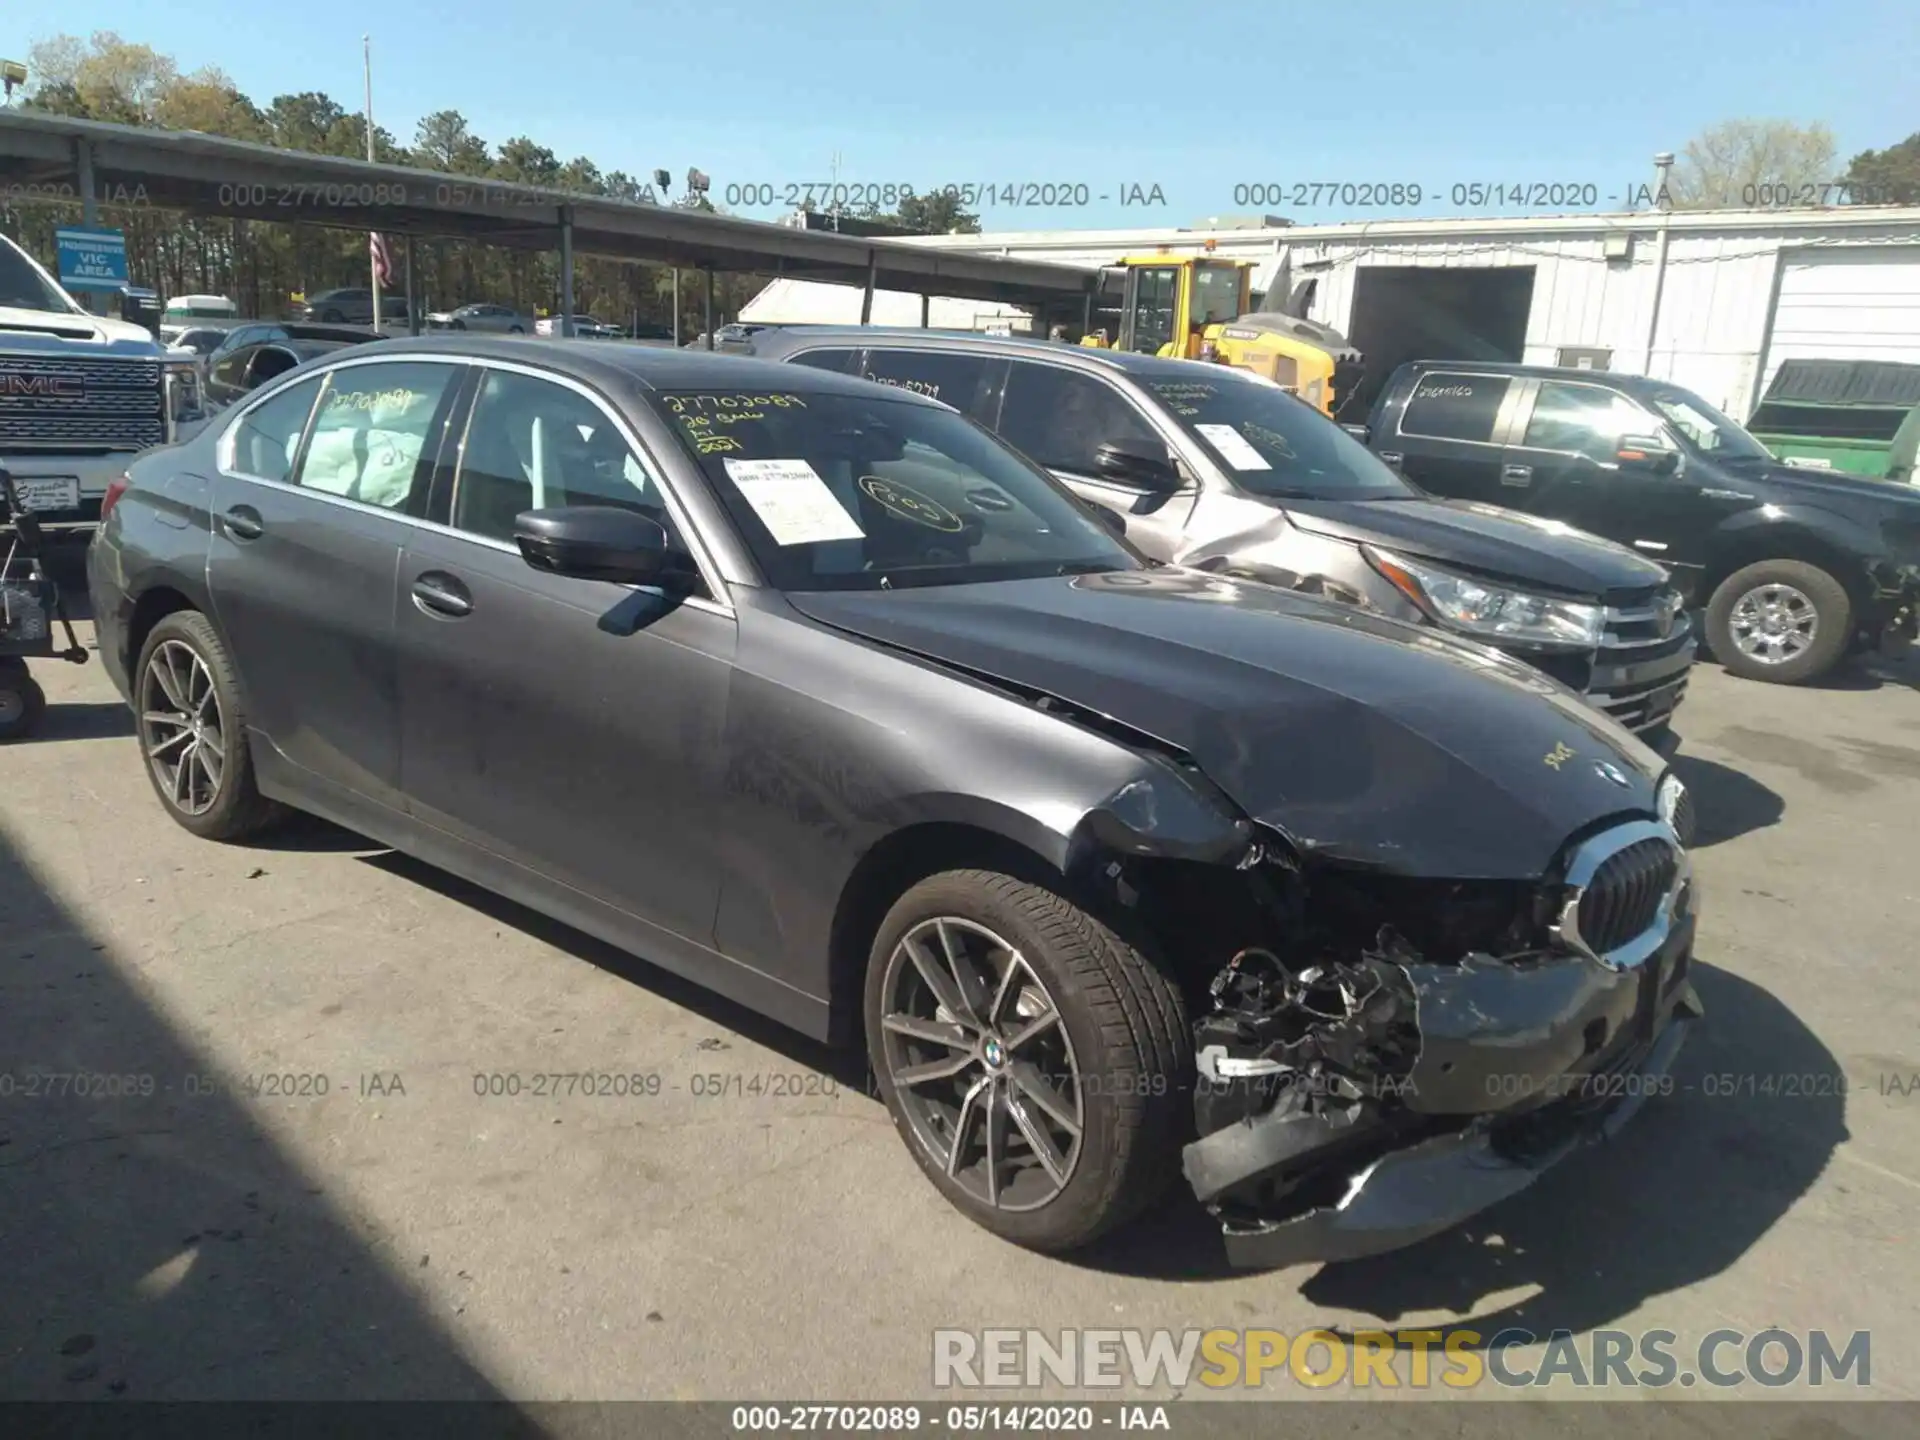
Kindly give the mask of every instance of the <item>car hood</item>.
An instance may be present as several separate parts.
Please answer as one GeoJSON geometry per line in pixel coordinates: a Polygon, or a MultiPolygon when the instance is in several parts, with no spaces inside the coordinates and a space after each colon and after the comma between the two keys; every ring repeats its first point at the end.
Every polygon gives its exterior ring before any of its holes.
{"type": "Polygon", "coordinates": [[[1282,831],[1308,856],[1405,873],[1450,878],[1532,878],[1545,873],[1571,834],[1615,815],[1652,816],[1663,761],[1623,729],[1538,672],[1485,646],[1263,585],[1168,566],[1150,571],[884,591],[789,593],[788,603],[814,621],[1103,716],[1185,754],[1248,816],[1282,831]]]}
{"type": "Polygon", "coordinates": [[[1599,598],[1614,592],[1641,590],[1666,583],[1665,568],[1625,547],[1557,522],[1478,502],[1432,498],[1367,501],[1286,500],[1287,513],[1301,530],[1356,542],[1383,545],[1416,558],[1425,558],[1550,590],[1599,598]]]}
{"type": "MultiPolygon", "coordinates": [[[[142,346],[150,353],[156,349],[155,337],[141,326],[121,320],[87,314],[0,306],[0,337],[10,349],[27,347],[38,341],[55,348],[64,342],[83,341],[110,348],[108,354],[137,354],[142,346]]],[[[46,353],[72,355],[72,349],[48,348],[46,353]]]]}
{"type": "Polygon", "coordinates": [[[1781,464],[1762,467],[1721,466],[1719,483],[1730,489],[1739,489],[1746,480],[1761,481],[1767,494],[1760,496],[1756,485],[1756,498],[1774,497],[1818,503],[1824,500],[1849,500],[1864,499],[1898,507],[1920,506],[1920,488],[1906,483],[1853,475],[1846,472],[1781,464]]]}

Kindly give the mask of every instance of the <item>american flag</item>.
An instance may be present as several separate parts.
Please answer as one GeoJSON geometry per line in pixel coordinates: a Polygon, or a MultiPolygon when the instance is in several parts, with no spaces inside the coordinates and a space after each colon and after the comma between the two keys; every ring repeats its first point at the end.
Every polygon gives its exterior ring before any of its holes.
{"type": "Polygon", "coordinates": [[[382,287],[392,286],[394,278],[394,262],[391,248],[383,235],[373,231],[370,235],[370,254],[377,279],[382,287]]]}

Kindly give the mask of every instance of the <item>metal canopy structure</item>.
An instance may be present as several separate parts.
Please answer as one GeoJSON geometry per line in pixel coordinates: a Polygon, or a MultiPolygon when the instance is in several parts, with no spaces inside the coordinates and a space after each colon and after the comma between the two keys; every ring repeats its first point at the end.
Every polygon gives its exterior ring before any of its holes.
{"type": "MultiPolygon", "coordinates": [[[[699,270],[766,274],[862,286],[881,288],[1029,306],[1043,314],[1080,316],[1096,280],[1091,271],[1049,262],[1022,261],[829,232],[273,147],[192,132],[167,131],[0,109],[0,182],[21,198],[79,201],[90,224],[97,206],[137,203],[199,215],[313,224],[411,237],[455,237],[511,248],[550,250],[699,270]]],[[[563,314],[572,314],[570,266],[563,264],[563,314]]]]}

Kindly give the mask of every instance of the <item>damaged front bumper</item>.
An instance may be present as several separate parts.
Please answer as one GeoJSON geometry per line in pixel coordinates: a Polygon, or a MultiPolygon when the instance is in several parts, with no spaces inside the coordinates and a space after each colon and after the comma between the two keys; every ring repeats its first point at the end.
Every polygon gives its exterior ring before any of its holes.
{"type": "MultiPolygon", "coordinates": [[[[1591,955],[1557,952],[1504,960],[1474,955],[1458,966],[1402,965],[1418,1017],[1419,1054],[1367,1096],[1339,1078],[1288,1091],[1277,1104],[1215,1128],[1187,1147],[1182,1162],[1193,1191],[1220,1218],[1229,1262],[1253,1269],[1352,1259],[1400,1248],[1444,1231],[1520,1191],[1573,1151],[1614,1134],[1649,1096],[1671,1093],[1670,1066],[1701,1008],[1689,979],[1695,917],[1676,914],[1657,949],[1632,964],[1611,966],[1591,955]]],[[[1250,1062],[1203,1051],[1201,1084],[1204,1089],[1224,1072],[1244,1084],[1250,1062]]]]}

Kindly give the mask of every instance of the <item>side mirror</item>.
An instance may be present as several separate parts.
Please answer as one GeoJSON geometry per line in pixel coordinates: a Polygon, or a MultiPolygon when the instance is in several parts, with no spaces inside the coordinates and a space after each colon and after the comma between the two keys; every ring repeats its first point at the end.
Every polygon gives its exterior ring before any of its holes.
{"type": "Polygon", "coordinates": [[[1679,466],[1679,452],[1671,448],[1660,437],[1627,435],[1621,437],[1617,443],[1615,458],[1622,469],[1651,474],[1666,475],[1674,473],[1679,466]]]}
{"type": "Polygon", "coordinates": [[[1095,451],[1096,465],[1100,475],[1163,493],[1179,490],[1183,482],[1165,446],[1157,441],[1129,440],[1103,443],[1095,451]]]}
{"type": "Polygon", "coordinates": [[[1341,428],[1358,441],[1364,445],[1370,445],[1371,439],[1371,429],[1369,424],[1342,424],[1341,428]]]}
{"type": "Polygon", "coordinates": [[[619,507],[581,505],[523,511],[514,522],[514,538],[526,562],[535,569],[566,576],[626,584],[668,586],[695,573],[688,557],[675,549],[662,523],[645,515],[619,507]]]}

